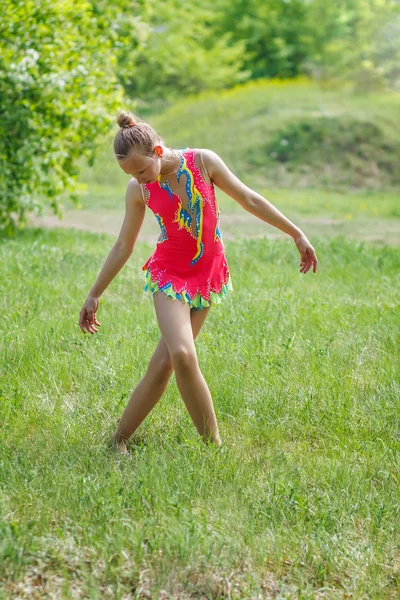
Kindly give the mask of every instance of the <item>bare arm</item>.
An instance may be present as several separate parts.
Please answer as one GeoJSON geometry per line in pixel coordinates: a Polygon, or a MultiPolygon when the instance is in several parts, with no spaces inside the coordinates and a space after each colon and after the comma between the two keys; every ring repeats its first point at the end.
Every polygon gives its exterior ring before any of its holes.
{"type": "Polygon", "coordinates": [[[126,211],[124,220],[117,240],[110,252],[94,284],[91,289],[80,313],[79,325],[84,334],[86,328],[91,334],[98,330],[93,325],[100,325],[96,318],[96,313],[101,295],[125,264],[132,253],[144,219],[146,207],[142,198],[139,183],[133,178],[127,186],[125,201],[126,205],[126,211]]]}
{"type": "Polygon", "coordinates": [[[203,161],[211,178],[218,187],[228,195],[238,202],[244,209],[253,214],[262,220],[282,230],[293,238],[302,234],[302,231],[297,227],[266,199],[239,180],[229,169],[221,158],[214,152],[210,150],[202,150],[203,157],[203,161]]]}
{"type": "Polygon", "coordinates": [[[281,213],[278,209],[262,196],[247,186],[236,177],[229,169],[221,158],[214,151],[202,149],[202,152],[204,164],[211,179],[219,188],[236,201],[246,210],[262,220],[276,227],[291,236],[294,240],[301,255],[300,271],[306,273],[312,265],[315,273],[318,263],[314,249],[301,229],[295,225],[281,213]]]}

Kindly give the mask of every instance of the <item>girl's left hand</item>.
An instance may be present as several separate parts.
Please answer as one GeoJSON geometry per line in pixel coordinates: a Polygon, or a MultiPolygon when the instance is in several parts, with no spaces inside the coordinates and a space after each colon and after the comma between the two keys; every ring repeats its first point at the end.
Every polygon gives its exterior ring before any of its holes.
{"type": "Polygon", "coordinates": [[[313,272],[315,273],[317,269],[318,262],[315,251],[313,247],[305,235],[301,233],[300,237],[294,238],[294,240],[301,256],[300,272],[305,273],[313,266],[313,272]]]}

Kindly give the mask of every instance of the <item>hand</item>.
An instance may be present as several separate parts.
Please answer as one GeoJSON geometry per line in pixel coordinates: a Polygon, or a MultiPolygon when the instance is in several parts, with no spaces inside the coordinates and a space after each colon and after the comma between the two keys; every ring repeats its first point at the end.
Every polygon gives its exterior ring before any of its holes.
{"type": "Polygon", "coordinates": [[[313,247],[310,243],[305,235],[301,233],[300,237],[294,238],[294,240],[301,256],[300,271],[305,274],[312,266],[313,268],[313,272],[315,273],[317,269],[318,262],[315,251],[313,247]]]}
{"type": "Polygon", "coordinates": [[[84,334],[86,333],[85,329],[92,334],[98,331],[95,326],[102,326],[97,320],[96,314],[99,304],[99,298],[88,296],[80,312],[79,325],[81,329],[84,334]]]}

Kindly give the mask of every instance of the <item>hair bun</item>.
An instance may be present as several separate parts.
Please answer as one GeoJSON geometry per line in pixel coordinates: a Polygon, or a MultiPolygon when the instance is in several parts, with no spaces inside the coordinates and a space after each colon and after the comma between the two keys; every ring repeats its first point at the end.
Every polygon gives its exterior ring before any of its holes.
{"type": "Polygon", "coordinates": [[[123,111],[117,115],[116,121],[121,128],[128,128],[137,125],[137,123],[134,116],[130,113],[126,111],[123,111]]]}

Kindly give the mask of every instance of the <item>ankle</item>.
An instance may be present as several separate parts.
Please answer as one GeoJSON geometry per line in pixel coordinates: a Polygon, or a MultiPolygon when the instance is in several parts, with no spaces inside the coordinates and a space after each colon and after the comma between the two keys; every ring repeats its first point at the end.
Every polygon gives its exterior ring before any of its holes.
{"type": "Polygon", "coordinates": [[[216,436],[214,431],[213,435],[209,432],[203,434],[202,438],[205,443],[210,443],[214,444],[219,447],[222,446],[222,441],[218,433],[216,436]]]}
{"type": "Polygon", "coordinates": [[[112,436],[112,446],[113,450],[117,453],[118,452],[122,454],[126,454],[128,453],[126,443],[124,438],[121,438],[120,434],[118,432],[114,432],[112,436]]]}

